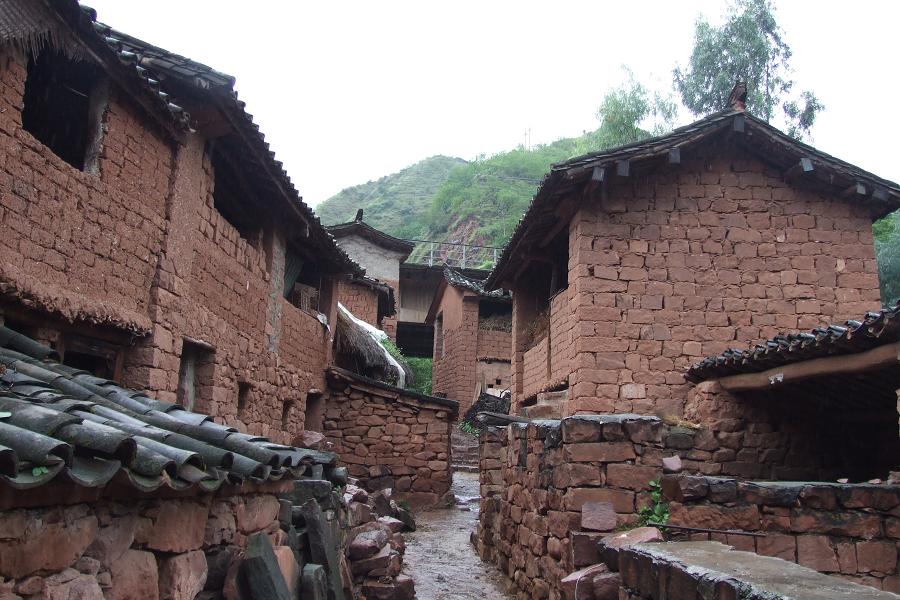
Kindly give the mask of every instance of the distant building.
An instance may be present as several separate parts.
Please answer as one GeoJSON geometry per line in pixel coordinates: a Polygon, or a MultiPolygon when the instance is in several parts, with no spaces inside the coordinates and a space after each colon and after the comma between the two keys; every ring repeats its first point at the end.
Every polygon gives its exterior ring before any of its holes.
{"type": "Polygon", "coordinates": [[[512,302],[509,294],[501,290],[490,292],[485,291],[481,281],[470,278],[457,271],[446,267],[425,321],[434,328],[432,393],[460,402],[461,416],[482,392],[500,395],[511,387],[510,368],[512,302]]]}

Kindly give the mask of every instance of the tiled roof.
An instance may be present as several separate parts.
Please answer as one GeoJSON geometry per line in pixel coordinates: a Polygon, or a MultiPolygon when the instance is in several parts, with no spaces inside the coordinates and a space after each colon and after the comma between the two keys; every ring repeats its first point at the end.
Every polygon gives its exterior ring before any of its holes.
{"type": "Polygon", "coordinates": [[[595,175],[608,176],[607,169],[615,168],[621,163],[634,165],[667,157],[678,163],[681,151],[719,134],[740,134],[739,143],[763,158],[767,162],[786,169],[807,158],[814,172],[810,175],[821,183],[841,191],[853,189],[847,196],[853,201],[877,204],[884,215],[900,207],[900,186],[793,139],[767,123],[743,111],[727,110],[711,115],[664,135],[578,157],[553,166],[541,183],[528,209],[521,219],[485,284],[488,289],[495,289],[511,276],[515,261],[512,257],[543,239],[556,227],[561,216],[556,213],[560,197],[579,194],[595,175]]]}
{"type": "Polygon", "coordinates": [[[381,231],[362,221],[354,221],[333,225],[327,228],[332,235],[337,238],[345,237],[351,235],[357,235],[369,240],[382,247],[404,253],[401,262],[406,259],[415,247],[414,243],[409,241],[391,236],[385,232],[381,231]]]}
{"type": "Polygon", "coordinates": [[[0,325],[0,484],[24,490],[57,480],[87,487],[101,487],[115,480],[147,493],[160,488],[214,490],[225,484],[237,484],[300,477],[314,464],[333,465],[337,457],[332,453],[283,446],[214,422],[210,416],[189,410],[56,362],[54,350],[0,325]]]}
{"type": "Polygon", "coordinates": [[[685,375],[687,381],[698,382],[738,374],[759,372],[792,363],[810,359],[858,353],[886,344],[900,341],[900,303],[891,307],[886,307],[879,311],[867,313],[861,321],[851,320],[843,324],[817,328],[807,333],[796,333],[780,335],[762,343],[754,345],[747,350],[730,349],[718,355],[709,357],[690,366],[685,375]]]}
{"type": "Polygon", "coordinates": [[[506,300],[511,300],[511,295],[507,290],[499,289],[489,291],[484,288],[484,281],[468,277],[456,270],[450,267],[445,267],[444,272],[444,277],[449,284],[455,287],[466,289],[486,298],[492,298],[506,300]]]}

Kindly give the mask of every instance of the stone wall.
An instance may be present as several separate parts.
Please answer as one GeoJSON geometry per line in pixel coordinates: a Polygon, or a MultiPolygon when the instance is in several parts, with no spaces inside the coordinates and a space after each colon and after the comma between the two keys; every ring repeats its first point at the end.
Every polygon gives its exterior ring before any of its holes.
{"type": "Polygon", "coordinates": [[[617,569],[621,575],[621,584],[618,590],[611,589],[614,579],[609,572],[592,581],[588,578],[578,596],[579,600],[657,600],[661,598],[703,598],[707,600],[732,600],[736,598],[765,598],[769,600],[793,600],[806,599],[837,600],[848,598],[863,600],[890,600],[894,595],[851,583],[775,558],[763,557],[733,549],[716,542],[692,542],[688,543],[652,543],[638,544],[624,548],[619,552],[617,569]]]}
{"type": "MultiPolygon", "coordinates": [[[[869,208],[818,191],[799,182],[788,184],[782,174],[723,140],[696,148],[677,165],[658,166],[648,175],[612,178],[603,194],[597,194],[576,213],[569,224],[568,293],[573,313],[573,359],[565,414],[603,412],[680,415],[689,389],[682,375],[689,363],[724,350],[769,338],[785,330],[803,330],[848,319],[881,307],[871,227],[873,216],[869,208]]],[[[516,328],[528,325],[529,315],[513,320],[516,328]]],[[[517,384],[515,395],[520,402],[522,390],[517,384]]],[[[522,366],[514,356],[515,370],[522,366]]]]}
{"type": "Polygon", "coordinates": [[[104,500],[93,503],[77,503],[46,508],[17,509],[0,512],[0,596],[7,598],[79,598],[86,600],[141,598],[193,598],[203,590],[222,593],[228,568],[246,545],[249,536],[261,532],[267,535],[276,549],[286,543],[278,518],[279,502],[276,494],[289,486],[283,484],[276,488],[249,494],[231,495],[226,491],[196,498],[104,500]]]}
{"type": "Polygon", "coordinates": [[[558,421],[535,421],[527,424],[513,424],[505,428],[488,428],[480,437],[481,510],[475,544],[482,559],[496,564],[515,584],[519,598],[561,598],[561,580],[577,568],[600,562],[596,542],[614,529],[637,523],[639,510],[651,502],[649,482],[661,478],[663,457],[679,456],[685,469],[699,469],[709,456],[693,454],[693,432],[663,424],[658,418],[633,415],[598,415],[573,417],[558,421]]]}
{"type": "Polygon", "coordinates": [[[487,329],[479,327],[477,331],[477,344],[476,355],[478,360],[489,359],[508,361],[510,360],[511,346],[511,333],[507,331],[502,331],[487,329]]]}
{"type": "Polygon", "coordinates": [[[718,477],[667,475],[662,480],[664,492],[669,501],[670,524],[721,530],[729,529],[763,533],[762,537],[713,534],[713,538],[739,549],[777,557],[879,589],[900,593],[900,575],[898,569],[898,548],[900,544],[900,485],[775,482],[750,482],[718,477]]]}
{"type": "Polygon", "coordinates": [[[341,462],[347,465],[352,476],[357,477],[363,486],[370,490],[392,488],[398,497],[406,499],[413,505],[433,505],[449,490],[451,478],[450,455],[450,436],[458,409],[457,403],[445,399],[426,396],[356,376],[344,370],[330,369],[328,379],[329,393],[327,398],[323,434],[332,442],[341,462]]]}

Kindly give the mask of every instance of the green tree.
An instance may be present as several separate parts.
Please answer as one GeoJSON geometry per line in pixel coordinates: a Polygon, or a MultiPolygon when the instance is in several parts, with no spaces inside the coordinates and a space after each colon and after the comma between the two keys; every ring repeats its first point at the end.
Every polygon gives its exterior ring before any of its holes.
{"type": "Polygon", "coordinates": [[[881,298],[884,304],[891,304],[900,299],[900,213],[894,212],[875,222],[873,226],[873,233],[875,241],[876,259],[878,267],[881,290],[881,298]]]}
{"type": "Polygon", "coordinates": [[[782,36],[782,30],[776,22],[772,0],[737,0],[729,6],[724,24],[718,27],[711,25],[702,16],[696,21],[694,47],[687,66],[674,69],[674,84],[685,106],[695,115],[703,115],[726,109],[730,93],[737,80],[747,83],[747,110],[752,114],[769,122],[774,119],[780,107],[789,135],[798,138],[808,135],[817,115],[824,107],[812,92],[808,91],[793,94],[795,84],[790,67],[791,49],[782,36]]]}

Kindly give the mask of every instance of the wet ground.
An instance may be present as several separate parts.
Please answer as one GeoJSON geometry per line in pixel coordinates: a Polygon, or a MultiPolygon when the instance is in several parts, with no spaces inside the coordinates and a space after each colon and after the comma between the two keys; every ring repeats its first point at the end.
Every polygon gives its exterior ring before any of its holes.
{"type": "Polygon", "coordinates": [[[455,472],[451,490],[457,497],[458,504],[451,508],[440,508],[416,514],[417,531],[405,534],[406,546],[404,572],[415,579],[416,596],[418,600],[453,600],[479,599],[501,600],[512,597],[505,593],[504,579],[494,566],[482,562],[470,541],[470,534],[475,529],[478,518],[478,473],[455,472]]]}

